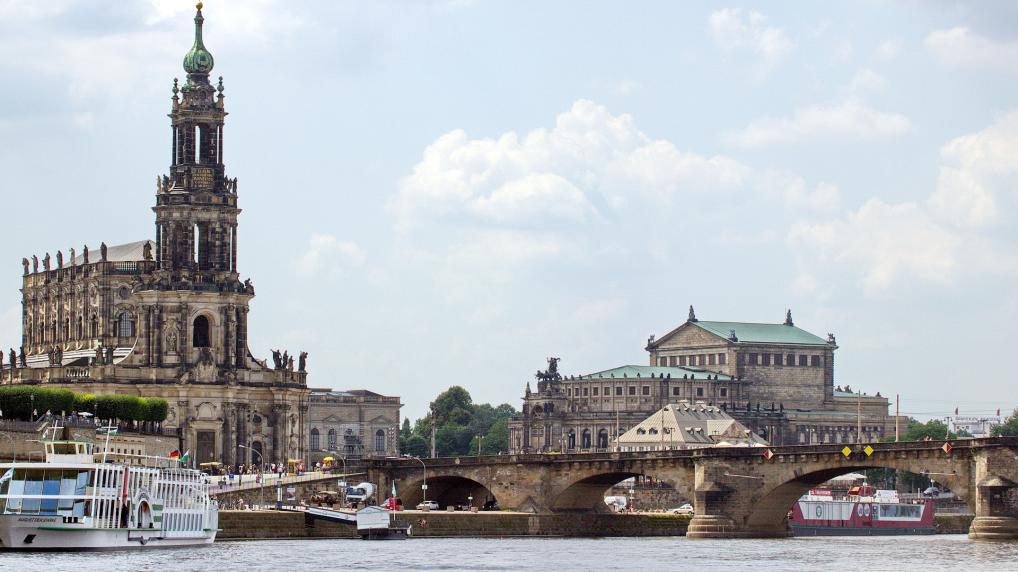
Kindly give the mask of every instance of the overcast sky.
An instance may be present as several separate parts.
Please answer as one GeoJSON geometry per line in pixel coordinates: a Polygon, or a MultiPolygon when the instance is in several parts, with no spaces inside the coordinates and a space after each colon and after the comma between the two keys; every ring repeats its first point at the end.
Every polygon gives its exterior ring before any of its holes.
{"type": "MultiPolygon", "coordinates": [[[[625,364],[645,364],[647,335],[662,335],[684,321],[691,303],[702,320],[780,322],[791,307],[797,325],[820,335],[837,335],[836,383],[902,398],[902,411],[922,417],[1011,410],[1018,402],[1013,371],[1018,324],[1018,4],[1010,2],[704,3],[670,2],[380,1],[208,0],[204,38],[226,87],[228,176],[238,177],[241,207],[239,267],[257,286],[250,322],[251,352],[262,358],[274,348],[309,351],[309,385],[401,395],[410,418],[420,416],[438,391],[457,383],[480,401],[519,403],[525,382],[554,355],[566,373],[586,373],[625,364]]],[[[3,205],[0,230],[7,272],[0,273],[0,337],[6,347],[20,342],[20,259],[36,253],[154,238],[154,181],[168,166],[170,89],[192,40],[194,4],[184,0],[135,1],[0,0],[0,162],[3,205]]]]}

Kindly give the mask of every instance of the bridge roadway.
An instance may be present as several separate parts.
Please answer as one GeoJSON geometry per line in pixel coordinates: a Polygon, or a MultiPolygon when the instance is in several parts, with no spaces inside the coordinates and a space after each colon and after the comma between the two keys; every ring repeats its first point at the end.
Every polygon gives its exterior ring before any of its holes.
{"type": "Polygon", "coordinates": [[[967,501],[975,516],[969,536],[982,539],[1018,539],[1018,437],[860,444],[830,444],[759,448],[714,448],[671,451],[570,454],[536,454],[423,459],[426,469],[415,459],[388,458],[369,462],[367,481],[376,483],[381,491],[388,491],[394,481],[407,507],[422,501],[422,485],[427,477],[427,497],[442,505],[465,504],[470,496],[475,506],[494,499],[503,508],[536,513],[605,511],[603,497],[607,489],[626,478],[643,475],[669,484],[693,502],[695,513],[687,533],[690,538],[774,537],[789,535],[787,515],[794,501],[814,486],[844,473],[883,467],[929,475],[967,501]]]}

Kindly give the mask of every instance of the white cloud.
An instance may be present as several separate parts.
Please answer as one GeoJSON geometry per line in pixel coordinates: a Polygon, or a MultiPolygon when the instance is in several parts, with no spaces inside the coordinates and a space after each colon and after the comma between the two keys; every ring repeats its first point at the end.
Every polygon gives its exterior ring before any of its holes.
{"type": "MultiPolygon", "coordinates": [[[[816,258],[807,262],[830,268],[855,267],[863,273],[862,284],[867,293],[873,294],[912,280],[945,284],[954,284],[973,275],[1018,276],[1018,256],[1012,241],[999,234],[981,234],[982,227],[1010,219],[1011,214],[999,205],[1014,205],[1018,195],[1014,182],[1018,176],[1018,112],[1013,111],[1001,117],[986,129],[951,140],[941,150],[942,163],[936,188],[927,201],[889,204],[873,197],[856,210],[831,220],[796,223],[788,233],[788,243],[808,258],[814,254],[816,258]]],[[[793,287],[803,291],[816,290],[816,280],[797,279],[793,287]]],[[[822,190],[820,185],[816,191],[822,196],[837,197],[836,190],[822,190]]]]}
{"type": "Polygon", "coordinates": [[[966,27],[955,27],[950,29],[933,31],[925,38],[925,45],[939,61],[947,65],[961,67],[975,66],[1013,72],[1018,71],[1018,41],[996,41],[973,32],[966,27]]]}
{"type": "Polygon", "coordinates": [[[862,68],[856,72],[849,85],[850,92],[859,94],[883,92],[885,86],[885,82],[884,78],[872,70],[867,68],[862,68]]]}
{"type": "Polygon", "coordinates": [[[746,50],[753,53],[762,60],[764,71],[780,62],[795,46],[781,28],[767,26],[767,17],[756,11],[745,12],[740,8],[727,8],[713,12],[709,18],[709,24],[712,36],[715,42],[723,51],[730,52],[746,50]]]}
{"type": "Polygon", "coordinates": [[[493,139],[471,139],[461,129],[444,134],[428,147],[411,175],[401,181],[399,191],[389,204],[400,229],[406,231],[427,220],[467,215],[456,220],[530,227],[597,220],[604,209],[620,209],[634,200],[668,200],[672,195],[728,190],[740,187],[749,179],[750,168],[724,156],[709,157],[681,151],[668,141],[654,140],[638,129],[630,115],[613,115],[603,106],[587,100],[577,100],[568,111],[558,115],[553,128],[538,128],[522,137],[511,131],[493,139]]]}
{"type": "Polygon", "coordinates": [[[347,241],[341,241],[333,235],[315,233],[310,237],[308,249],[297,261],[297,267],[300,272],[310,275],[323,274],[330,276],[340,275],[345,269],[361,267],[365,263],[367,256],[363,249],[355,243],[347,241]]]}
{"type": "Polygon", "coordinates": [[[616,83],[613,90],[619,95],[624,96],[629,96],[638,91],[642,87],[640,83],[630,79],[623,79],[616,83]]]}
{"type": "Polygon", "coordinates": [[[916,203],[887,204],[878,199],[870,199],[856,211],[850,213],[843,218],[817,223],[796,223],[789,231],[789,242],[798,247],[807,247],[818,252],[822,261],[837,264],[855,264],[864,267],[863,287],[870,293],[885,290],[903,275],[938,282],[949,282],[958,264],[959,238],[936,223],[916,203]]]}
{"type": "Polygon", "coordinates": [[[896,58],[901,52],[903,48],[903,44],[902,40],[896,38],[893,38],[882,41],[877,47],[876,52],[877,57],[883,60],[890,60],[896,58]]]}
{"type": "Polygon", "coordinates": [[[849,99],[830,104],[817,104],[798,109],[789,117],[765,117],[753,121],[744,129],[726,134],[724,138],[730,144],[745,147],[754,147],[778,143],[786,143],[820,139],[869,139],[899,135],[908,131],[911,126],[910,121],[903,115],[875,110],[863,101],[856,99],[849,99]]]}
{"type": "Polygon", "coordinates": [[[1000,203],[1009,199],[1014,205],[1014,199],[1018,198],[1018,187],[1014,184],[1018,177],[1018,109],[1002,116],[989,127],[979,132],[956,138],[945,145],[941,150],[942,163],[936,191],[930,199],[932,207],[940,217],[959,225],[982,226],[996,223],[1008,217],[1009,213],[1001,212],[1000,203]]]}

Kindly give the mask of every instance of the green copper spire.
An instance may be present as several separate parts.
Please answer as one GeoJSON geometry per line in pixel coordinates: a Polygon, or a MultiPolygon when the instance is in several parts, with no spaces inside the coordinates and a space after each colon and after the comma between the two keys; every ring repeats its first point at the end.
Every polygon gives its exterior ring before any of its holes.
{"type": "Polygon", "coordinates": [[[188,51],[183,60],[183,66],[186,72],[190,75],[206,75],[213,69],[214,61],[210,52],[205,48],[202,38],[202,27],[204,20],[201,11],[203,4],[200,2],[196,5],[197,11],[195,18],[195,39],[192,48],[188,51]]]}

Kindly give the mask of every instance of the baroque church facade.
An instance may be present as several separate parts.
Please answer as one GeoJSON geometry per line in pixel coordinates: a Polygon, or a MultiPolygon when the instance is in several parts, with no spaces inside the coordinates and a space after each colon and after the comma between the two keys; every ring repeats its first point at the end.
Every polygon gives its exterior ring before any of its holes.
{"type": "Polygon", "coordinates": [[[527,382],[521,414],[510,423],[510,451],[520,453],[557,451],[564,452],[604,451],[613,448],[616,438],[668,405],[683,401],[717,407],[773,445],[874,441],[894,432],[895,417],[889,416],[887,398],[867,395],[834,385],[834,351],[838,348],[833,334],[823,338],[795,326],[789,310],[783,323],[761,323],[698,321],[691,306],[687,321],[659,339],[651,336],[646,345],[649,365],[627,365],[589,374],[565,376],[558,372],[558,358],[549,358],[549,369],[537,373],[536,392],[527,382]]]}
{"type": "Polygon", "coordinates": [[[195,42],[182,61],[187,77],[182,87],[175,78],[172,90],[170,171],[156,180],[155,239],[89,249],[41,258],[23,259],[23,332],[20,352],[10,351],[2,382],[10,384],[39,384],[93,393],[129,394],[166,398],[170,409],[163,428],[178,433],[183,447],[191,450],[196,462],[219,461],[229,464],[282,462],[305,458],[308,400],[306,354],[292,357],[274,351],[272,364],[256,359],[248,349],[248,311],[255,290],[250,280],[241,281],[237,263],[239,213],[237,179],[228,178],[224,160],[225,111],[222,76],[214,87],[209,78],[215,61],[203,42],[203,19],[200,2],[195,18],[195,42]]]}

